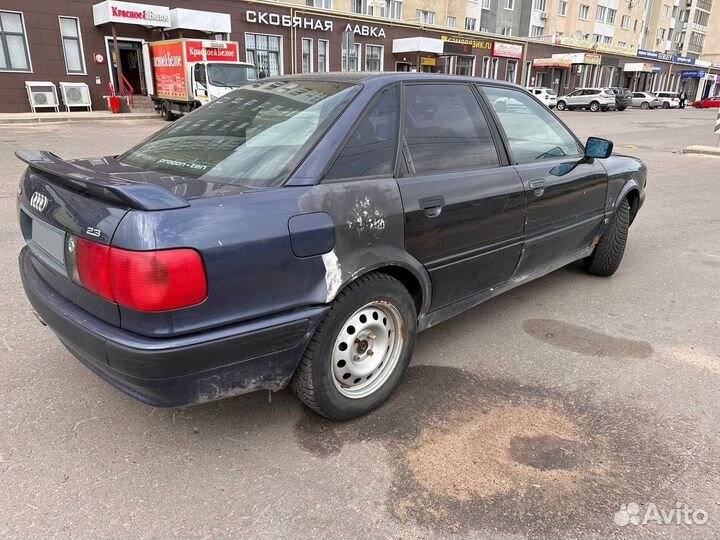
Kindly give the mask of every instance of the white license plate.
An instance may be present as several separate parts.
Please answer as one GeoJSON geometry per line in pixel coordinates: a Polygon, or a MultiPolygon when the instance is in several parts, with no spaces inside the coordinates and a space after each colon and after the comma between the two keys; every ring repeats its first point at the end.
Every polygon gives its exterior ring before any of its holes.
{"type": "Polygon", "coordinates": [[[65,233],[54,228],[36,219],[32,219],[32,241],[40,248],[57,261],[64,264],[64,253],[65,233]]]}

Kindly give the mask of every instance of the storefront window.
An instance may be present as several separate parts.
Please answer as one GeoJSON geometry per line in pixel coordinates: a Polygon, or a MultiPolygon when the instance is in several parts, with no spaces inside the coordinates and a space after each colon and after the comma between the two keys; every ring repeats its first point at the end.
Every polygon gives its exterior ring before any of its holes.
{"type": "Polygon", "coordinates": [[[516,83],[517,73],[517,60],[507,60],[506,75],[505,80],[512,83],[516,83]]]}
{"type": "Polygon", "coordinates": [[[326,40],[318,40],[318,72],[329,72],[329,53],[328,55],[329,42],[326,40]]]}
{"type": "Polygon", "coordinates": [[[365,71],[383,71],[383,46],[371,45],[367,45],[366,48],[365,71]]]}
{"type": "Polygon", "coordinates": [[[65,60],[67,72],[69,74],[85,74],[85,69],[78,19],[74,17],[60,17],[59,20],[65,60]]]}
{"type": "Polygon", "coordinates": [[[262,71],[267,76],[276,76],[282,74],[281,49],[281,37],[261,34],[246,34],[246,41],[247,61],[255,65],[259,75],[262,71]]]}
{"type": "Polygon", "coordinates": [[[356,43],[352,45],[354,46],[350,49],[348,56],[348,51],[345,47],[345,45],[343,42],[342,55],[342,71],[360,71],[360,63],[361,45],[356,43]]]}
{"type": "Polygon", "coordinates": [[[309,73],[313,71],[312,60],[312,50],[313,48],[312,39],[306,38],[302,38],[302,73],[309,73]]]}
{"type": "Polygon", "coordinates": [[[21,71],[30,71],[30,66],[29,53],[26,40],[24,24],[22,13],[1,11],[0,14],[0,70],[21,71]]]}
{"type": "Polygon", "coordinates": [[[457,56],[456,59],[456,65],[455,74],[463,76],[474,76],[474,67],[475,57],[465,56],[457,56]]]}

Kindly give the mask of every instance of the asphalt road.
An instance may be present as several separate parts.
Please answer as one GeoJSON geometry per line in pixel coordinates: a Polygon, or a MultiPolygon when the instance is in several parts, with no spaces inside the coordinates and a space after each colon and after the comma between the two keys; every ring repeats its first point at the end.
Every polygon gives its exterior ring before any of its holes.
{"type": "Polygon", "coordinates": [[[23,166],[11,154],[17,148],[47,148],[67,158],[120,152],[164,125],[159,121],[120,122],[0,126],[0,373],[0,537],[73,537],[420,538],[630,537],[707,538],[720,536],[720,354],[720,158],[680,156],[677,151],[688,144],[716,144],[711,128],[715,111],[629,111],[613,113],[566,112],[561,115],[579,134],[613,138],[616,150],[642,157],[650,167],[647,201],[632,229],[623,265],[612,279],[596,278],[571,266],[512,291],[421,335],[407,379],[393,399],[377,413],[348,424],[331,424],[304,410],[289,392],[260,393],[182,410],[151,409],[119,393],[80,365],[33,316],[21,288],[15,258],[22,244],[15,213],[16,185],[23,166]],[[677,525],[677,506],[686,504],[704,524],[677,525]],[[650,523],[634,525],[649,512],[650,523]],[[658,524],[663,514],[674,524],[658,524]]]}

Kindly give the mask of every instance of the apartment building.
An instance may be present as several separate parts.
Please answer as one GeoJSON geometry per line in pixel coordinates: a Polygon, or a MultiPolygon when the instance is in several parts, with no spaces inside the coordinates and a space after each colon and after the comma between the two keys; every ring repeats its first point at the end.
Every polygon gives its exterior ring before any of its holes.
{"type": "Polygon", "coordinates": [[[706,36],[702,57],[706,60],[711,62],[716,65],[720,65],[720,0],[716,0],[714,9],[710,13],[708,24],[708,28],[713,29],[706,36]]]}

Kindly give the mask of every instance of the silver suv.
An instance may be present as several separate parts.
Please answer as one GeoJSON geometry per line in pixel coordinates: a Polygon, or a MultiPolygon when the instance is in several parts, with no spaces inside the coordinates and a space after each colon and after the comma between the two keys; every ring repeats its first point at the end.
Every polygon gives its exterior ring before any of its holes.
{"type": "Polygon", "coordinates": [[[606,111],[612,109],[616,109],[616,100],[614,92],[608,88],[581,88],[572,92],[557,99],[556,109],[561,111],[566,109],[570,110],[579,109],[588,109],[594,112],[601,111],[606,111]]]}

